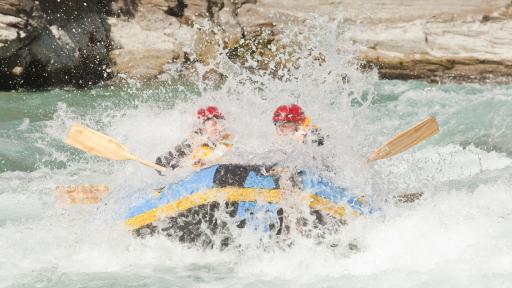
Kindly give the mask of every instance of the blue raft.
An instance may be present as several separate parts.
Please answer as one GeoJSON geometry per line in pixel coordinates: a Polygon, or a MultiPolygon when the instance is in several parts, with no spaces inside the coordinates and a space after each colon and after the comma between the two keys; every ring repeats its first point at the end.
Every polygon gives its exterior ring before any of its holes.
{"type": "MultiPolygon", "coordinates": [[[[191,243],[200,241],[205,245],[205,235],[222,234],[226,235],[224,244],[228,244],[229,240],[228,222],[235,223],[236,228],[255,227],[254,215],[259,215],[257,226],[266,232],[280,234],[286,231],[286,224],[282,222],[287,209],[281,206],[282,197],[279,175],[269,175],[266,171],[271,170],[262,165],[249,165],[226,164],[211,166],[194,173],[180,181],[169,184],[157,192],[147,196],[141,202],[130,208],[126,216],[125,224],[139,237],[156,233],[162,233],[169,237],[177,238],[182,242],[191,243]],[[218,217],[220,212],[226,217],[218,217]]],[[[363,197],[355,197],[349,194],[347,190],[306,171],[298,171],[289,181],[293,182],[295,196],[310,207],[311,214],[316,220],[314,225],[320,226],[326,223],[326,218],[344,225],[347,216],[357,216],[368,211],[363,205],[363,197]]]]}

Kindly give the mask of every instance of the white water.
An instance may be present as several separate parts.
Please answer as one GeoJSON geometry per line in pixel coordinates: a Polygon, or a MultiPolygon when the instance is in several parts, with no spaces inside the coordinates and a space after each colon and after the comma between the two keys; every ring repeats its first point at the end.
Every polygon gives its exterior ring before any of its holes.
{"type": "MultiPolygon", "coordinates": [[[[350,55],[336,55],[335,39],[316,36],[313,26],[309,43],[326,53],[326,63],[322,66],[306,61],[285,83],[266,77],[250,76],[221,61],[219,65],[231,78],[219,91],[203,90],[201,98],[193,95],[183,98],[175,105],[176,89],[167,87],[118,89],[98,88],[88,92],[68,91],[47,92],[39,97],[48,97],[48,103],[30,105],[48,105],[51,117],[36,122],[22,116],[3,129],[7,142],[25,143],[34,166],[20,171],[8,165],[0,175],[0,286],[9,287],[312,287],[510,287],[512,280],[512,154],[512,86],[449,85],[437,86],[414,82],[376,81],[375,75],[359,73],[350,62],[350,55]],[[135,239],[122,225],[123,209],[133,203],[135,198],[164,182],[186,175],[186,170],[162,179],[152,171],[135,163],[116,162],[95,158],[64,147],[61,143],[70,124],[79,121],[118,139],[137,155],[151,159],[177,144],[193,129],[195,109],[206,104],[218,105],[226,116],[228,129],[233,133],[236,150],[225,161],[240,162],[281,161],[320,170],[320,164],[310,160],[313,153],[333,166],[336,173],[335,181],[367,195],[381,207],[381,211],[369,217],[353,219],[342,233],[333,237],[340,247],[332,248],[294,234],[294,245],[290,248],[260,249],[257,238],[244,235],[241,248],[204,251],[158,237],[135,239]],[[323,148],[285,147],[272,142],[271,113],[278,104],[298,102],[330,138],[323,148]],[[437,115],[442,132],[426,143],[397,157],[369,166],[364,163],[364,156],[395,133],[431,114],[437,115]],[[101,205],[87,207],[56,204],[54,188],[57,184],[106,183],[113,189],[101,205]],[[391,196],[411,192],[424,192],[423,200],[412,204],[395,204],[391,196]],[[346,248],[349,242],[357,243],[361,251],[350,251],[346,248]],[[344,83],[339,75],[348,75],[351,83],[344,83]],[[255,85],[243,80],[249,77],[260,82],[255,85]],[[63,97],[51,102],[56,93],[63,93],[63,97]],[[93,105],[76,101],[84,98],[93,105]],[[279,148],[288,153],[274,152],[279,148]]],[[[321,29],[336,29],[336,25],[317,22],[321,29]]]]}

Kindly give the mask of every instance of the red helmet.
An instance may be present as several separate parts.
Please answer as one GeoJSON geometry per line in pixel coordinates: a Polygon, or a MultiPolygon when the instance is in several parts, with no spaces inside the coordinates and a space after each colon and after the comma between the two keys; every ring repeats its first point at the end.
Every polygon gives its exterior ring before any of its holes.
{"type": "Polygon", "coordinates": [[[274,124],[278,122],[294,122],[299,124],[303,124],[305,122],[306,118],[305,114],[301,107],[299,105],[295,104],[290,104],[292,105],[282,105],[277,108],[274,112],[272,120],[273,120],[274,124]]]}
{"type": "Polygon", "coordinates": [[[219,111],[218,107],[214,106],[206,106],[208,107],[198,109],[196,113],[198,119],[205,121],[213,118],[218,119],[224,119],[224,118],[223,114],[219,111]]]}

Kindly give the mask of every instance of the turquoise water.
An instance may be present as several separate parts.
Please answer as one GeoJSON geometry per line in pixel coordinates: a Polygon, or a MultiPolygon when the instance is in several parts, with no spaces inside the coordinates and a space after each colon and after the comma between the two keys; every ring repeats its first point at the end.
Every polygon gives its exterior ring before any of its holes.
{"type": "MultiPolygon", "coordinates": [[[[433,85],[420,82],[370,81],[347,88],[313,87],[302,80],[288,84],[266,83],[267,90],[252,89],[250,85],[230,84],[219,90],[208,90],[190,85],[99,87],[83,90],[57,90],[38,92],[4,92],[0,94],[0,240],[0,285],[7,287],[266,287],[338,287],[342,285],[361,287],[505,287],[512,283],[512,205],[512,85],[433,85]],[[157,237],[142,240],[133,238],[122,226],[122,209],[131,203],[133,191],[146,191],[158,184],[175,178],[163,179],[151,170],[133,163],[110,161],[87,155],[62,143],[70,123],[80,122],[111,135],[141,157],[151,159],[183,139],[194,125],[194,112],[197,107],[209,103],[218,104],[225,113],[239,149],[229,161],[244,162],[273,157],[271,113],[276,104],[298,101],[330,137],[326,149],[315,152],[326,156],[335,169],[338,181],[366,193],[381,202],[383,213],[364,219],[354,219],[336,239],[340,243],[356,241],[362,250],[358,252],[318,245],[295,234],[294,245],[287,249],[259,249],[257,238],[248,236],[237,249],[204,251],[157,237]],[[364,157],[391,136],[429,115],[436,115],[442,130],[436,137],[397,157],[369,166],[364,163],[364,157]],[[55,201],[55,185],[86,184],[108,184],[113,191],[99,206],[66,206],[55,201]],[[394,205],[389,200],[394,194],[419,191],[425,194],[423,201],[407,205],[394,205]]],[[[303,154],[284,161],[307,159],[308,149],[303,154]]]]}
{"type": "MultiPolygon", "coordinates": [[[[134,82],[121,86],[105,85],[84,90],[57,90],[34,92],[0,92],[0,287],[400,287],[510,287],[512,281],[512,85],[435,85],[411,81],[379,81],[375,72],[361,72],[350,51],[350,41],[345,39],[339,25],[321,17],[305,23],[304,49],[323,52],[326,61],[320,64],[305,55],[298,68],[283,72],[282,80],[241,69],[221,55],[212,65],[228,76],[224,85],[212,89],[199,78],[187,83],[164,82],[150,85],[134,82]],[[218,105],[226,117],[226,127],[232,134],[234,147],[222,161],[229,163],[280,163],[314,171],[366,198],[381,209],[369,217],[350,218],[342,231],[319,243],[295,231],[290,232],[290,245],[272,245],[249,231],[238,238],[237,243],[227,250],[204,250],[159,237],[136,239],[122,225],[125,209],[160,185],[182,178],[192,171],[185,168],[163,177],[137,163],[100,159],[63,144],[69,125],[81,123],[115,138],[137,156],[150,160],[182,141],[196,127],[195,110],[204,105],[218,105]],[[271,114],[277,105],[297,102],[329,138],[321,149],[275,140],[271,114]],[[429,115],[437,116],[441,130],[435,137],[396,157],[373,164],[366,164],[366,157],[389,138],[429,115]],[[105,183],[111,192],[97,205],[65,205],[56,200],[55,186],[105,183]],[[393,197],[401,193],[423,192],[423,198],[414,204],[396,204],[393,197]],[[356,244],[360,251],[347,250],[349,243],[356,244]],[[338,243],[335,248],[325,243],[338,243]]],[[[170,64],[163,79],[177,79],[170,64]]],[[[199,73],[211,67],[199,67],[199,73]]]]}
{"type": "MultiPolygon", "coordinates": [[[[170,85],[138,88],[108,86],[85,90],[58,90],[38,92],[0,92],[0,125],[2,149],[0,156],[0,171],[33,171],[41,167],[62,168],[69,159],[62,161],[54,156],[55,151],[76,154],[62,143],[63,135],[49,135],[40,131],[51,128],[58,121],[68,124],[75,120],[92,124],[99,128],[106,128],[112,120],[122,117],[128,111],[150,106],[163,111],[172,109],[178,103],[192,102],[200,97],[200,91],[192,85],[170,85]],[[62,119],[65,114],[72,114],[72,119],[62,119]]],[[[379,81],[374,84],[375,94],[369,102],[370,106],[367,120],[372,123],[366,128],[370,131],[377,130],[372,136],[383,141],[389,136],[426,115],[436,115],[442,123],[442,130],[440,135],[430,142],[437,144],[454,144],[464,146],[473,145],[483,150],[504,153],[510,156],[512,152],[512,134],[511,125],[512,107],[511,101],[512,85],[490,85],[486,86],[449,84],[445,85],[432,85],[421,82],[379,81]]],[[[351,106],[356,108],[360,106],[358,101],[353,101],[351,106]]]]}

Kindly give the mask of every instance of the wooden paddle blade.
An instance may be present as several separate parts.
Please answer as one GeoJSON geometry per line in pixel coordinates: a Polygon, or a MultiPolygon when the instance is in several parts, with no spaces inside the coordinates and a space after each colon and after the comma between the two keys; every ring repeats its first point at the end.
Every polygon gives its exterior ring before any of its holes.
{"type": "Polygon", "coordinates": [[[72,185],[68,186],[56,186],[57,197],[58,201],[65,204],[87,204],[85,205],[95,204],[99,203],[103,197],[107,195],[109,191],[109,187],[105,185],[72,185]]]}
{"type": "Polygon", "coordinates": [[[431,116],[422,121],[414,126],[400,133],[372,153],[368,158],[368,162],[370,162],[382,159],[388,158],[405,151],[416,145],[439,132],[439,127],[437,122],[435,118],[431,116]]]}
{"type": "Polygon", "coordinates": [[[78,124],[73,124],[70,128],[67,136],[66,143],[72,146],[94,155],[114,160],[129,160],[134,158],[134,156],[128,152],[127,148],[112,138],[108,136],[91,129],[78,124]]]}

